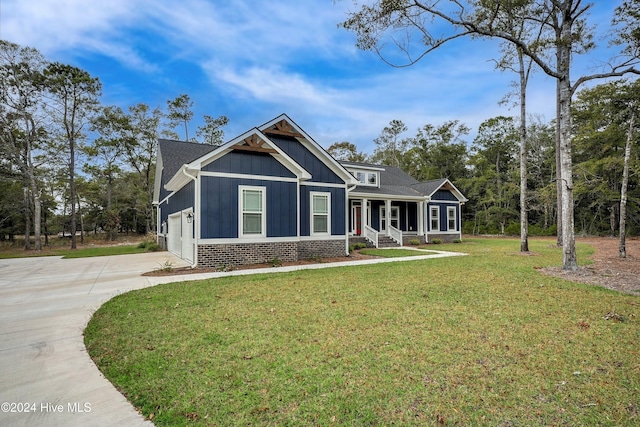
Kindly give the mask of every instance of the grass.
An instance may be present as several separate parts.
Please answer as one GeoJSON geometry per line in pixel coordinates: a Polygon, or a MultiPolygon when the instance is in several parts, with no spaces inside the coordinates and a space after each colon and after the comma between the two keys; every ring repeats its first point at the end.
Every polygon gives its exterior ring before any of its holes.
{"type": "Polygon", "coordinates": [[[116,255],[143,253],[147,250],[143,246],[142,248],[137,245],[120,245],[118,246],[108,246],[98,247],[82,248],[74,250],[56,250],[58,255],[62,255],[64,259],[79,258],[92,257],[116,255]]]}
{"type": "MultiPolygon", "coordinates": [[[[467,239],[461,244],[441,245],[437,249],[469,252],[469,256],[385,264],[238,277],[163,285],[117,296],[97,311],[85,331],[86,348],[103,373],[145,415],[159,425],[244,425],[267,426],[319,425],[375,426],[395,425],[526,426],[569,425],[633,426],[640,422],[639,298],[541,275],[535,268],[560,264],[562,253],[550,240],[530,240],[533,256],[518,256],[519,239],[467,239]],[[609,312],[620,313],[622,321],[606,317],[609,312]]],[[[593,249],[578,244],[579,260],[585,260],[593,249]]]]}
{"type": "Polygon", "coordinates": [[[133,244],[115,244],[112,242],[106,242],[102,239],[88,239],[85,245],[78,244],[78,248],[74,250],[69,249],[69,239],[52,239],[52,244],[43,248],[39,253],[34,250],[25,251],[22,247],[14,245],[6,245],[0,249],[0,259],[47,256],[61,256],[66,259],[103,256],[132,254],[141,253],[151,250],[151,244],[146,241],[137,242],[141,237],[133,238],[133,244]]]}
{"type": "Polygon", "coordinates": [[[425,250],[419,251],[415,250],[405,249],[390,248],[388,249],[366,249],[360,250],[360,253],[364,255],[368,255],[391,258],[427,255],[433,252],[426,252],[425,250]]]}

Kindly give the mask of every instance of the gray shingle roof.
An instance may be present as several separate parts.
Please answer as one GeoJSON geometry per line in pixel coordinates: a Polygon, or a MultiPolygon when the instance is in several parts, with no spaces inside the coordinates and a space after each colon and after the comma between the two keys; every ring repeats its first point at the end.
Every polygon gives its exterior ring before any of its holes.
{"type": "Polygon", "coordinates": [[[385,165],[377,165],[365,163],[351,162],[340,162],[346,167],[352,166],[353,167],[374,168],[378,169],[380,175],[379,182],[379,187],[363,186],[357,186],[355,191],[359,193],[365,193],[375,195],[385,195],[415,197],[419,197],[423,195],[411,186],[420,183],[398,167],[385,165]]]}
{"type": "Polygon", "coordinates": [[[421,193],[422,195],[429,196],[439,189],[446,183],[447,179],[443,178],[442,179],[432,180],[424,182],[420,182],[412,185],[412,188],[421,193]]]}
{"type": "MultiPolygon", "coordinates": [[[[158,154],[162,159],[163,168],[162,173],[162,184],[166,184],[180,169],[183,165],[191,162],[218,148],[218,146],[163,139],[158,139],[158,154]]],[[[160,200],[162,200],[168,193],[162,186],[160,189],[160,200]]]]}

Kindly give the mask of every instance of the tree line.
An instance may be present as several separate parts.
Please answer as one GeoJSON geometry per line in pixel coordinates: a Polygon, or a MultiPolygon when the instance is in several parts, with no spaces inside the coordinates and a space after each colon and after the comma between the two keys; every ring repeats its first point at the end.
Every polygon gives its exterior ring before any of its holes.
{"type": "MultiPolygon", "coordinates": [[[[520,235],[520,207],[521,173],[519,157],[520,125],[518,118],[499,116],[488,119],[481,123],[473,139],[468,139],[472,129],[455,119],[438,125],[426,124],[411,135],[407,126],[400,120],[391,120],[375,140],[375,148],[372,154],[362,153],[350,142],[334,143],[327,151],[340,160],[398,166],[419,181],[448,178],[469,198],[464,208],[463,232],[467,234],[520,235]]],[[[632,235],[640,235],[640,124],[636,116],[640,102],[640,81],[617,80],[579,91],[572,105],[573,123],[572,127],[576,232],[583,235],[598,235],[617,236],[621,228],[632,235]],[[621,213],[622,191],[625,178],[628,190],[625,205],[626,213],[621,213]]],[[[528,118],[527,132],[528,146],[526,158],[527,184],[525,191],[530,235],[553,236],[557,235],[556,160],[556,123],[535,116],[528,118]]]]}
{"type": "MultiPolygon", "coordinates": [[[[432,52],[464,37],[474,40],[498,40],[501,44],[501,57],[495,61],[498,69],[511,70],[518,74],[517,90],[520,108],[520,171],[521,251],[528,251],[528,222],[526,157],[528,140],[526,121],[526,93],[530,72],[538,70],[555,80],[556,86],[556,125],[555,130],[557,243],[563,247],[563,270],[574,270],[578,268],[575,244],[575,209],[574,161],[572,141],[572,99],[579,89],[587,82],[599,79],[614,78],[640,73],[640,69],[636,68],[640,60],[640,0],[622,0],[616,7],[606,34],[607,42],[619,50],[610,58],[602,60],[600,70],[575,77],[573,73],[573,56],[591,53],[596,46],[595,24],[589,20],[589,12],[595,4],[578,0],[458,0],[433,2],[416,0],[379,0],[371,2],[354,1],[356,9],[341,26],[357,35],[357,48],[376,52],[387,64],[399,67],[411,66],[432,52]]],[[[620,230],[620,255],[625,254],[625,233],[620,230]]],[[[627,189],[623,183],[622,194],[627,189]]]]}
{"type": "Polygon", "coordinates": [[[190,137],[188,125],[193,116],[193,102],[186,93],[166,102],[166,109],[142,103],[130,106],[126,111],[117,106],[100,104],[101,81],[86,71],[70,65],[49,61],[36,49],[0,40],[0,180],[3,190],[0,194],[0,240],[12,239],[17,235],[24,235],[25,249],[41,250],[41,245],[48,243],[49,236],[57,234],[69,235],[72,248],[76,248],[78,231],[82,240],[86,231],[103,232],[106,239],[113,239],[118,232],[147,233],[154,231],[155,223],[152,202],[157,140],[161,137],[179,139],[176,129],[183,130],[185,140],[210,144],[220,144],[224,138],[224,126],[229,122],[226,116],[204,116],[204,124],[196,129],[196,137],[190,137]]]}

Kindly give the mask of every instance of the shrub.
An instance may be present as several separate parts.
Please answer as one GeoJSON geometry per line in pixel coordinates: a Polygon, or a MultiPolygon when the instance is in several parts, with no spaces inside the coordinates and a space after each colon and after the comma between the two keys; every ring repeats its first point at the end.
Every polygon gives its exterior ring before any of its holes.
{"type": "Polygon", "coordinates": [[[270,262],[269,260],[269,265],[270,263],[272,267],[279,267],[282,265],[282,261],[276,256],[270,262]]]}
{"type": "Polygon", "coordinates": [[[145,249],[149,243],[150,242],[142,241],[144,242],[140,242],[137,246],[138,249],[145,249]]]}
{"type": "Polygon", "coordinates": [[[442,242],[442,240],[438,238],[434,238],[436,239],[432,239],[431,242],[433,244],[441,244],[442,242]]]}
{"type": "Polygon", "coordinates": [[[462,240],[460,239],[455,239],[454,238],[453,243],[462,243],[462,240]]]}
{"type": "Polygon", "coordinates": [[[411,245],[417,246],[421,244],[419,239],[411,239],[409,242],[410,246],[411,245]]]}
{"type": "Polygon", "coordinates": [[[162,247],[158,244],[155,242],[151,242],[146,245],[146,251],[151,252],[161,251],[162,249],[162,247]]]}
{"type": "Polygon", "coordinates": [[[165,272],[169,272],[173,271],[173,264],[169,261],[165,261],[165,263],[164,264],[160,264],[160,267],[155,271],[165,272]]]}

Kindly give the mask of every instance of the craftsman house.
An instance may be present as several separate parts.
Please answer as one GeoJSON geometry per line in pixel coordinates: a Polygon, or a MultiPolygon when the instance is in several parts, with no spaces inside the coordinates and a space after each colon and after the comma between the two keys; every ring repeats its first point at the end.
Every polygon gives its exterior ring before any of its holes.
{"type": "Polygon", "coordinates": [[[287,261],[318,257],[347,256],[351,239],[362,239],[372,246],[399,245],[413,238],[426,243],[435,238],[447,241],[461,238],[461,206],[467,200],[448,179],[420,183],[396,167],[336,161],[285,114],[274,119],[235,138],[220,146],[215,146],[159,139],[153,203],[157,206],[158,237],[159,243],[194,266],[219,266],[261,263],[277,259],[287,261]]]}

